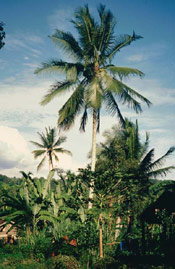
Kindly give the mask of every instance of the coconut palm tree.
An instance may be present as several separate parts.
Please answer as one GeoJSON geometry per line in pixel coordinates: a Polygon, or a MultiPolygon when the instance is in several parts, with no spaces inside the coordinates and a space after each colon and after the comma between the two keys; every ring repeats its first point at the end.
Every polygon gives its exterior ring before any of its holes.
{"type": "Polygon", "coordinates": [[[60,136],[57,140],[56,135],[56,130],[57,129],[48,127],[49,128],[45,128],[46,132],[45,134],[43,133],[39,133],[38,131],[39,138],[40,136],[41,143],[30,141],[33,145],[37,146],[39,149],[32,151],[33,155],[34,153],[34,158],[38,159],[37,158],[44,155],[44,156],[41,161],[37,167],[37,171],[39,171],[43,165],[47,158],[48,158],[49,164],[49,170],[53,169],[54,168],[53,163],[53,159],[58,162],[59,160],[57,153],[65,153],[71,155],[71,152],[59,146],[66,141],[66,137],[64,136],[60,136]]]}
{"type": "MultiPolygon", "coordinates": [[[[100,112],[103,104],[111,115],[117,114],[122,124],[125,123],[118,105],[118,101],[134,109],[137,113],[142,111],[141,105],[138,100],[140,100],[150,106],[151,102],[146,98],[125,84],[122,80],[132,75],[143,77],[143,73],[139,70],[127,67],[122,67],[114,66],[111,62],[115,55],[121,49],[142,37],[135,34],[135,32],[131,35],[121,35],[118,37],[115,36],[114,31],[116,21],[113,15],[110,11],[106,10],[105,6],[101,5],[98,10],[99,18],[97,22],[90,14],[88,6],[83,7],[78,9],[74,16],[73,24],[78,33],[78,42],[71,33],[58,30],[51,37],[52,41],[57,45],[62,48],[67,55],[74,58],[73,62],[68,62],[61,60],[52,60],[43,64],[34,73],[40,73],[44,71],[52,72],[54,71],[66,75],[66,79],[55,83],[48,94],[43,99],[41,103],[44,106],[57,96],[72,90],[73,93],[59,111],[58,127],[65,130],[70,128],[73,124],[76,117],[83,112],[80,125],[80,130],[85,130],[88,114],[88,110],[92,115],[93,119],[92,136],[92,146],[91,169],[95,171],[96,155],[96,133],[99,126],[100,112]]],[[[90,198],[93,198],[93,186],[90,190],[90,198]]]]}

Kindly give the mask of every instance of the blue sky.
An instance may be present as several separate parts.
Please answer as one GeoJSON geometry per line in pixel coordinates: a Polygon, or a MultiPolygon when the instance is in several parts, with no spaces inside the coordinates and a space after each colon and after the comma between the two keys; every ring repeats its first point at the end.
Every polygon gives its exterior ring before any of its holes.
{"type": "MultiPolygon", "coordinates": [[[[105,4],[113,13],[117,19],[116,34],[132,34],[133,30],[138,34],[144,36],[141,40],[134,42],[129,46],[121,50],[114,60],[114,64],[121,66],[128,66],[142,70],[146,74],[142,80],[134,78],[127,80],[128,84],[152,101],[153,105],[150,109],[144,106],[142,115],[137,115],[132,111],[121,106],[122,114],[133,120],[138,119],[141,133],[144,139],[145,130],[150,132],[151,147],[155,147],[157,157],[166,152],[170,146],[175,145],[175,125],[174,121],[175,107],[175,37],[174,33],[175,23],[175,0],[169,0],[131,0],[86,1],[52,0],[1,0],[1,8],[0,21],[5,22],[6,44],[0,51],[0,173],[11,175],[19,175],[20,170],[36,172],[35,168],[38,162],[34,161],[31,152],[33,148],[29,141],[38,139],[37,132],[42,132],[47,125],[56,126],[58,110],[67,98],[67,95],[57,99],[45,107],[41,107],[39,103],[44,95],[57,78],[55,75],[36,76],[33,71],[44,61],[53,58],[65,57],[52,43],[48,36],[52,34],[56,28],[71,32],[76,35],[70,21],[76,8],[88,3],[91,12],[97,17],[96,9],[100,3],[105,4]]],[[[84,167],[88,161],[86,157],[91,145],[91,119],[89,119],[86,134],[81,134],[78,130],[79,120],[77,119],[74,127],[66,134],[68,139],[64,147],[72,151],[74,157],[61,156],[59,165],[66,169],[70,168],[75,171],[78,167],[84,167]]],[[[117,119],[109,116],[104,111],[101,121],[101,131],[97,141],[102,141],[102,132],[116,123],[117,119]]],[[[167,161],[166,165],[174,164],[174,155],[167,161]]],[[[175,172],[168,177],[175,179],[175,172]]],[[[47,168],[39,173],[46,173],[47,168]]]]}

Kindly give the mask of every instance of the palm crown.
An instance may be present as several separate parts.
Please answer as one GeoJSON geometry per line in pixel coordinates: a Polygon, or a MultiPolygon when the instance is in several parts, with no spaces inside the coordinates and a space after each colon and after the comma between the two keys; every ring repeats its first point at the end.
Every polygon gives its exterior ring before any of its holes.
{"type": "Polygon", "coordinates": [[[39,170],[43,165],[47,158],[48,158],[49,162],[49,171],[52,167],[53,170],[53,159],[58,162],[59,160],[57,153],[66,153],[70,155],[71,155],[71,152],[60,147],[61,144],[66,141],[66,137],[64,136],[60,136],[57,140],[56,137],[56,130],[57,129],[48,127],[48,128],[44,129],[46,130],[46,133],[39,133],[38,131],[39,138],[40,136],[41,143],[30,141],[33,145],[37,146],[39,149],[32,151],[33,155],[34,153],[34,158],[37,158],[44,155],[44,156],[41,161],[37,167],[37,170],[39,170]]]}
{"type": "Polygon", "coordinates": [[[126,35],[122,35],[118,37],[114,37],[114,29],[116,22],[111,12],[106,10],[104,6],[101,5],[98,11],[100,19],[100,23],[94,20],[94,19],[89,12],[88,6],[79,9],[75,14],[75,18],[72,22],[79,34],[79,39],[77,42],[71,33],[58,30],[51,37],[53,42],[61,47],[67,54],[76,60],[73,62],[67,62],[60,60],[52,60],[47,63],[43,63],[42,66],[35,71],[37,73],[44,71],[57,71],[66,75],[66,80],[64,81],[55,83],[48,94],[43,99],[41,104],[44,105],[51,101],[55,96],[74,88],[74,92],[68,100],[59,111],[58,126],[67,130],[73,123],[76,115],[80,113],[84,109],[83,117],[82,118],[80,128],[84,130],[87,117],[87,109],[92,109],[96,110],[98,120],[101,107],[104,103],[111,114],[117,113],[121,121],[124,122],[117,103],[116,98],[131,107],[137,112],[142,112],[141,106],[137,99],[145,102],[149,107],[150,101],[132,89],[122,82],[122,79],[131,75],[136,75],[143,76],[143,73],[139,70],[127,67],[118,67],[111,64],[111,61],[117,52],[122,48],[130,44],[131,42],[141,38],[133,32],[132,36],[126,35]]]}

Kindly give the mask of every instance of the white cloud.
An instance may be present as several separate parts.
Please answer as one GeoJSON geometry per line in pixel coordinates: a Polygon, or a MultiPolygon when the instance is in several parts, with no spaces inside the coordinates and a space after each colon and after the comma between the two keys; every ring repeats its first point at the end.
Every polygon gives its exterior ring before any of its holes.
{"type": "Polygon", "coordinates": [[[160,105],[165,105],[170,104],[174,105],[175,103],[175,88],[167,88],[162,85],[161,82],[156,79],[148,79],[144,78],[144,79],[133,78],[133,79],[127,82],[131,87],[137,90],[138,90],[138,92],[149,99],[153,104],[153,106],[160,105]]]}
{"type": "MultiPolygon", "coordinates": [[[[31,172],[37,176],[47,176],[48,172],[48,164],[47,161],[45,165],[37,175],[36,168],[38,164],[41,159],[34,160],[33,156],[31,152],[31,148],[29,144],[26,140],[16,128],[12,128],[5,126],[0,126],[0,173],[5,174],[9,176],[19,176],[19,170],[23,170],[27,172],[31,172]]],[[[79,167],[84,167],[77,162],[73,161],[72,157],[65,154],[61,154],[57,157],[59,157],[59,163],[54,165],[65,170],[71,170],[75,172],[77,171],[79,167]]]]}
{"type": "Polygon", "coordinates": [[[144,54],[134,54],[136,55],[132,55],[127,58],[129,60],[127,61],[134,62],[140,62],[144,60],[149,59],[147,58],[149,57],[144,54]]]}
{"type": "Polygon", "coordinates": [[[43,43],[44,42],[42,38],[40,36],[29,34],[24,34],[22,35],[27,42],[36,43],[36,44],[41,43],[43,43]]]}
{"type": "MultiPolygon", "coordinates": [[[[30,53],[32,57],[33,54],[35,58],[36,56],[37,58],[40,54],[41,56],[41,48],[43,45],[44,41],[38,36],[32,35],[29,33],[19,33],[17,34],[8,35],[7,33],[6,40],[6,46],[5,48],[10,51],[20,51],[21,54],[24,50],[25,52],[26,53],[30,53]],[[37,45],[37,50],[36,48],[37,45]]],[[[23,59],[27,60],[28,56],[23,59]]]]}
{"type": "Polygon", "coordinates": [[[148,61],[156,59],[156,58],[161,56],[166,52],[167,48],[167,46],[163,43],[159,44],[153,44],[148,47],[148,46],[140,48],[139,49],[139,50],[135,48],[129,49],[128,52],[131,51],[132,51],[130,55],[129,53],[128,56],[125,56],[125,59],[130,62],[141,62],[148,61]]]}
{"type": "Polygon", "coordinates": [[[25,167],[28,163],[28,158],[30,154],[30,152],[28,149],[27,144],[25,140],[18,131],[17,129],[4,126],[0,126],[0,169],[7,168],[13,168],[17,166],[25,167]]]}

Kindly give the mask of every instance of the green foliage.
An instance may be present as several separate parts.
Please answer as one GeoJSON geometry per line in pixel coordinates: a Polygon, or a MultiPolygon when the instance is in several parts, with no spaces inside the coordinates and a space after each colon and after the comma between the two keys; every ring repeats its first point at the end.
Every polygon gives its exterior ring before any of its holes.
{"type": "Polygon", "coordinates": [[[50,235],[44,232],[46,231],[41,231],[36,235],[31,235],[30,237],[26,237],[26,234],[21,234],[21,238],[17,241],[16,240],[15,245],[11,245],[7,244],[1,245],[0,252],[0,260],[2,267],[0,267],[1,268],[17,268],[15,269],[22,268],[47,268],[44,264],[47,259],[51,257],[51,254],[53,250],[52,237],[48,236],[50,235]]]}
{"type": "Polygon", "coordinates": [[[5,268],[9,269],[28,268],[32,269],[37,268],[41,269],[44,268],[44,264],[40,263],[34,258],[30,257],[33,255],[32,250],[31,250],[29,245],[26,245],[24,250],[24,247],[20,247],[19,245],[10,245],[6,244],[8,245],[1,246],[0,251],[0,269],[5,269],[5,268]]]}
{"type": "MultiPolygon", "coordinates": [[[[2,247],[1,253],[3,257],[3,263],[15,268],[19,265],[20,261],[24,260],[25,264],[21,263],[21,268],[33,268],[38,262],[38,267],[42,265],[51,268],[63,268],[68,261],[77,266],[81,263],[80,269],[87,263],[92,268],[122,268],[130,264],[131,248],[121,252],[115,243],[116,219],[120,217],[119,229],[120,234],[117,238],[117,242],[127,240],[131,242],[138,241],[138,250],[134,249],[134,253],[140,254],[142,243],[141,239],[142,229],[139,216],[143,209],[157,199],[165,189],[174,189],[174,184],[171,180],[166,182],[151,179],[154,173],[162,175],[162,161],[175,151],[173,147],[158,160],[154,161],[154,150],[148,151],[148,134],[143,144],[140,139],[138,126],[125,119],[125,126],[117,130],[113,127],[113,133],[105,131],[106,141],[100,145],[96,171],[92,172],[89,168],[85,169],[80,169],[77,175],[69,171],[65,173],[58,169],[50,172],[47,180],[34,178],[28,173],[22,172],[23,177],[15,191],[10,193],[14,182],[5,177],[2,181],[3,188],[0,193],[1,197],[1,218],[17,227],[21,239],[17,246],[2,247]],[[103,249],[105,259],[97,260],[99,253],[99,232],[101,228],[103,233],[103,249]],[[92,199],[88,199],[88,189],[93,186],[94,195],[92,199]],[[110,260],[106,256],[115,257],[116,248],[118,261],[110,260]],[[126,263],[122,261],[122,255],[128,257],[126,263]],[[58,179],[52,180],[54,173],[57,173],[58,179]],[[93,203],[92,209],[88,209],[89,201],[93,203]],[[70,255],[80,261],[74,263],[70,255]],[[53,254],[59,258],[49,258],[53,254]],[[52,181],[52,187],[49,191],[49,186],[52,181]]],[[[146,247],[150,251],[146,253],[150,255],[161,253],[168,256],[169,245],[174,246],[174,221],[168,212],[163,212],[160,216],[161,227],[146,224],[146,247]],[[166,227],[166,232],[162,232],[162,227],[166,227]],[[164,236],[164,245],[160,244],[164,236]]]]}
{"type": "Polygon", "coordinates": [[[28,175],[23,172],[23,177],[24,183],[19,189],[15,196],[8,193],[8,191],[4,189],[2,195],[2,199],[1,206],[2,210],[0,214],[1,219],[5,220],[5,225],[9,224],[13,225],[11,227],[15,226],[22,230],[26,230],[28,237],[31,233],[35,234],[38,228],[40,228],[44,225],[45,221],[54,225],[58,217],[54,213],[54,204],[49,201],[49,193],[48,188],[51,178],[53,177],[54,171],[51,171],[48,176],[47,180],[43,182],[38,180],[33,180],[29,173],[28,175]]]}
{"type": "Polygon", "coordinates": [[[2,22],[0,22],[0,50],[5,44],[4,39],[6,35],[4,29],[4,23],[2,22]]]}
{"type": "Polygon", "coordinates": [[[119,265],[115,259],[109,256],[106,256],[105,258],[97,260],[93,266],[94,269],[109,269],[118,268],[118,264],[119,265]]]}
{"type": "Polygon", "coordinates": [[[60,255],[56,256],[49,260],[48,263],[47,263],[50,269],[65,269],[69,268],[76,269],[81,268],[80,264],[74,257],[70,256],[63,255],[60,255]]]}
{"type": "Polygon", "coordinates": [[[50,234],[44,230],[42,231],[41,231],[35,235],[30,235],[30,237],[24,237],[23,235],[23,240],[19,240],[18,245],[19,250],[22,252],[24,257],[26,258],[30,257],[41,262],[43,262],[50,257],[53,250],[53,245],[52,241],[53,239],[50,234]]]}

